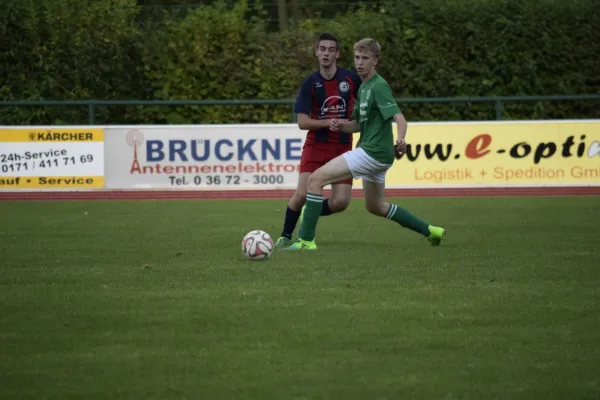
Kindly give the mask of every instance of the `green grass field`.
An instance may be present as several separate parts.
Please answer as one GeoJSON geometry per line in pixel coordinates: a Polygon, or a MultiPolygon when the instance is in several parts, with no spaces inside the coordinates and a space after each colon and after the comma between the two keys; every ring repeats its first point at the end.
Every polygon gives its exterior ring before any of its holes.
{"type": "Polygon", "coordinates": [[[425,240],[390,221],[368,215],[358,198],[344,214],[322,218],[317,235],[319,251],[313,253],[276,253],[266,262],[250,262],[241,255],[240,242],[247,231],[260,228],[278,237],[287,201],[178,201],[0,202],[0,399],[46,398],[226,399],[600,399],[600,268],[599,247],[600,197],[563,197],[559,198],[441,198],[392,200],[431,222],[445,226],[449,233],[444,247],[432,248],[425,240]]]}

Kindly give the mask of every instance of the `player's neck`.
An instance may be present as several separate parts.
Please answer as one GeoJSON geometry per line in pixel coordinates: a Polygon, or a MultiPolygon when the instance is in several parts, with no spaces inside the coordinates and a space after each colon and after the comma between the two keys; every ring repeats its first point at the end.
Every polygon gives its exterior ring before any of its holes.
{"type": "Polygon", "coordinates": [[[337,67],[335,64],[328,67],[326,67],[320,66],[320,73],[322,77],[326,80],[330,80],[334,78],[337,71],[337,67]]]}
{"type": "Polygon", "coordinates": [[[377,73],[375,69],[372,69],[367,75],[363,76],[361,76],[361,79],[363,83],[368,81],[370,79],[377,73]]]}

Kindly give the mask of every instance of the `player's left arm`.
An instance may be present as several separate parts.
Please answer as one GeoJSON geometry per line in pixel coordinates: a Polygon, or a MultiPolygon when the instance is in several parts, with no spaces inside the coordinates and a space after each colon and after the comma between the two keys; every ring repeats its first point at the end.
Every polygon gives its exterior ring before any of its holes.
{"type": "Polygon", "coordinates": [[[396,156],[398,159],[400,155],[405,152],[406,148],[407,120],[404,117],[393,96],[391,88],[386,84],[379,84],[373,89],[374,97],[380,112],[385,120],[392,119],[397,123],[397,132],[398,134],[396,144],[396,156]]]}
{"type": "Polygon", "coordinates": [[[404,116],[401,112],[393,115],[393,120],[396,122],[397,128],[396,153],[396,158],[400,158],[400,156],[406,152],[406,137],[408,125],[404,116]]]}

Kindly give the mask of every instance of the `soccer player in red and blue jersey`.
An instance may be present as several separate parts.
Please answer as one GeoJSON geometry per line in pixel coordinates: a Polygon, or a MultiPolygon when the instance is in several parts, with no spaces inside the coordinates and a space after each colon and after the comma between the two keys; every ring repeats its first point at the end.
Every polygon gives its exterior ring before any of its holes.
{"type": "MultiPolygon", "coordinates": [[[[316,52],[319,63],[319,70],[308,76],[302,83],[295,105],[299,128],[308,131],[301,158],[298,184],[295,192],[288,204],[281,236],[276,243],[276,247],[283,248],[291,244],[291,239],[306,200],[308,178],[316,170],[338,156],[352,149],[352,134],[330,130],[330,119],[350,120],[361,81],[358,73],[336,66],[339,55],[339,41],[330,33],[321,33],[318,38],[316,52]]],[[[321,217],[341,212],[346,209],[351,199],[352,178],[332,185],[332,197],[323,199],[321,217]]]]}

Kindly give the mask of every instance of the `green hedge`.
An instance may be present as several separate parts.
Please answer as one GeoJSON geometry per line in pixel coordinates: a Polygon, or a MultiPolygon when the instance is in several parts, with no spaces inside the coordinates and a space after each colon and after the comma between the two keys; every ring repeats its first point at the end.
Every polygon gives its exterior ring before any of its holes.
{"type": "MultiPolygon", "coordinates": [[[[304,19],[285,32],[269,32],[266,28],[267,14],[261,9],[242,1],[231,7],[222,2],[211,6],[194,8],[181,17],[153,12],[151,17],[133,0],[6,0],[0,3],[1,73],[0,99],[7,100],[135,99],[294,99],[302,78],[317,67],[314,55],[314,35],[325,29],[338,35],[342,43],[341,65],[352,68],[352,44],[362,37],[375,37],[384,47],[379,70],[389,81],[397,97],[430,97],[575,94],[600,93],[600,3],[596,0],[527,0],[412,0],[388,3],[378,8],[357,8],[339,15],[335,20],[304,19]]],[[[289,122],[291,106],[98,107],[96,122],[101,123],[197,123],[289,122]]],[[[505,109],[505,118],[600,118],[600,102],[545,102],[529,104],[508,104],[505,109]]],[[[477,120],[495,118],[492,104],[403,104],[402,108],[409,120],[477,120]]],[[[0,124],[87,123],[87,109],[55,107],[0,107],[0,124]]]]}

